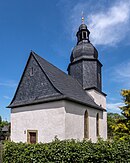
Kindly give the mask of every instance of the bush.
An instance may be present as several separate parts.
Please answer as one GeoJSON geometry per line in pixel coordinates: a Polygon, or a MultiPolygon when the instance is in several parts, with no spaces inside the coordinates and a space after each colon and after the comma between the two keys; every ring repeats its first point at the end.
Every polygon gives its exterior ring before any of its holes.
{"type": "Polygon", "coordinates": [[[41,143],[37,144],[28,144],[22,143],[6,142],[4,145],[4,156],[3,154],[4,163],[108,163],[106,162],[113,163],[119,162],[124,163],[129,163],[130,161],[130,139],[126,141],[122,141],[116,140],[112,142],[99,140],[97,143],[93,143],[89,141],[81,141],[70,140],[60,141],[56,139],[56,140],[50,143],[44,144],[41,143]]]}

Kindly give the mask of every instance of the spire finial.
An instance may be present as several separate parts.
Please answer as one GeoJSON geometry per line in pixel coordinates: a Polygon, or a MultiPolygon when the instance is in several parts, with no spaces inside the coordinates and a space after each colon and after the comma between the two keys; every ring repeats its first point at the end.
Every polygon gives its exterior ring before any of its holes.
{"type": "Polygon", "coordinates": [[[84,12],[82,10],[82,24],[84,24],[84,18],[85,20],[84,16],[84,12]]]}

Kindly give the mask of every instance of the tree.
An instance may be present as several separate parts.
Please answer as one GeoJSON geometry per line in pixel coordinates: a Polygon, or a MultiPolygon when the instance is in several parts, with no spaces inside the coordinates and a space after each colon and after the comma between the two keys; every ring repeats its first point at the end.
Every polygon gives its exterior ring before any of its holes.
{"type": "Polygon", "coordinates": [[[0,141],[1,139],[5,139],[6,137],[9,137],[10,134],[10,130],[9,129],[10,129],[10,123],[7,121],[2,120],[2,117],[0,116],[0,141]],[[6,129],[6,131],[4,131],[6,129]],[[7,131],[8,128],[8,131],[7,131]],[[3,130],[4,129],[4,130],[3,130]]]}
{"type": "Polygon", "coordinates": [[[126,138],[130,137],[130,90],[122,90],[121,93],[122,97],[123,95],[124,106],[120,107],[121,111],[121,113],[123,116],[123,118],[120,118],[118,121],[117,119],[116,125],[113,126],[115,137],[115,138],[124,139],[128,139],[126,138]]]}
{"type": "Polygon", "coordinates": [[[114,130],[113,126],[115,126],[117,121],[122,118],[122,115],[120,115],[117,113],[108,113],[107,116],[107,129],[108,139],[113,139],[114,135],[114,130]]]}

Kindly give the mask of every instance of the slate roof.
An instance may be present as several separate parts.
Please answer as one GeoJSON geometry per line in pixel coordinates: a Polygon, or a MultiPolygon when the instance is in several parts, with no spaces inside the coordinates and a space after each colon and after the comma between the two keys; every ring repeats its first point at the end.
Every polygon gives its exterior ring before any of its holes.
{"type": "MultiPolygon", "coordinates": [[[[104,109],[96,104],[91,96],[84,91],[82,87],[77,80],[76,80],[69,75],[59,69],[44,59],[42,58],[34,52],[31,52],[30,55],[31,57],[32,55],[40,67],[43,72],[44,76],[45,74],[47,78],[53,87],[53,88],[58,92],[52,95],[44,96],[43,96],[39,98],[31,98],[28,100],[27,101],[23,100],[17,102],[16,98],[18,90],[20,86],[20,82],[14,97],[11,103],[8,107],[11,108],[20,106],[29,105],[46,102],[64,99],[77,102],[88,106],[96,108],[101,110],[105,110],[104,109]]],[[[45,88],[41,88],[39,89],[44,89],[45,88]]],[[[26,66],[25,71],[27,67],[28,66],[26,66]]],[[[24,72],[23,75],[24,77],[24,72]]],[[[39,80],[38,78],[37,80],[39,80]]],[[[43,91],[45,90],[41,90],[43,91]]]]}
{"type": "Polygon", "coordinates": [[[72,51],[70,59],[71,61],[72,62],[83,59],[97,59],[98,57],[98,52],[94,46],[89,42],[87,42],[84,40],[82,41],[81,41],[76,45],[72,51]]]}

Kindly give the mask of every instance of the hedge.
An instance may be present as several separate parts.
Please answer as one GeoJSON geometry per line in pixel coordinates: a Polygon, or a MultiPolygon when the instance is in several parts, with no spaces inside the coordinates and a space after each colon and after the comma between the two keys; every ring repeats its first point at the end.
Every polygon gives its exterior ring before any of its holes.
{"type": "Polygon", "coordinates": [[[11,142],[7,142],[4,144],[3,161],[5,163],[108,163],[130,163],[130,139],[126,141],[113,141],[111,142],[107,141],[103,141],[101,140],[96,143],[91,143],[93,142],[82,140],[84,141],[68,140],[62,141],[56,140],[50,143],[42,144],[44,143],[35,144],[17,143],[11,142]]]}

